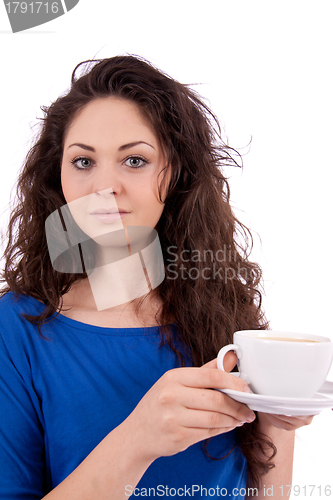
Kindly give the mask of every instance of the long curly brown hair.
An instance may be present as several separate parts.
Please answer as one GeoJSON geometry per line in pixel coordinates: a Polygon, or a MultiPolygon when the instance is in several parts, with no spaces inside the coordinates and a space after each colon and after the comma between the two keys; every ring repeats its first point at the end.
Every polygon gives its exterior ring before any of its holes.
{"type": "MultiPolygon", "coordinates": [[[[166,276],[158,289],[163,304],[159,324],[166,325],[170,317],[174,318],[181,342],[191,355],[194,366],[200,366],[214,358],[221,347],[231,342],[234,331],[246,329],[268,329],[268,324],[261,309],[261,268],[249,260],[252,243],[251,232],[237,220],[230,207],[230,193],[227,179],[223,174],[223,166],[241,166],[241,156],[223,141],[217,118],[194,90],[170,77],[142,58],[134,56],[118,56],[113,58],[81,62],[73,72],[70,90],[48,107],[42,108],[44,115],[40,133],[28,154],[17,187],[18,202],[11,215],[8,230],[8,242],[5,252],[2,295],[8,291],[29,295],[43,302],[46,307],[40,316],[26,318],[40,326],[62,307],[62,296],[76,283],[87,275],[61,273],[54,270],[49,256],[45,231],[45,220],[53,212],[67,203],[62,192],[60,177],[64,138],[69,125],[79,110],[93,99],[114,96],[128,100],[136,104],[151,124],[167,155],[168,163],[165,173],[170,170],[170,181],[165,199],[164,211],[156,227],[164,254],[166,276]],[[82,74],[77,76],[79,68],[82,74]]],[[[262,477],[273,466],[272,459],[276,452],[274,445],[259,432],[258,425],[256,421],[237,429],[237,437],[248,464],[249,484],[259,487],[262,477]]],[[[184,361],[169,330],[162,328],[163,337],[177,354],[182,365],[184,361]]]]}

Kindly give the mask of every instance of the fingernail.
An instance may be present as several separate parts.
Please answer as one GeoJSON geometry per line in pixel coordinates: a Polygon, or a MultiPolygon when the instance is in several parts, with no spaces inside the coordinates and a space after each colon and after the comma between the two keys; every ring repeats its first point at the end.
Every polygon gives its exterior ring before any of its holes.
{"type": "Polygon", "coordinates": [[[245,386],[243,390],[243,391],[248,393],[252,393],[252,392],[248,386],[245,386]]]}
{"type": "Polygon", "coordinates": [[[254,421],[256,417],[256,415],[252,412],[248,414],[247,421],[249,423],[254,421]]]}

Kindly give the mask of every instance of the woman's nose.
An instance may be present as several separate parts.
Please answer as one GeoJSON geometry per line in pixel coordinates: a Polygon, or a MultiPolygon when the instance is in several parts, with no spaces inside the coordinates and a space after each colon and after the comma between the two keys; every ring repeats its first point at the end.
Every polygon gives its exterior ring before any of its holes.
{"type": "Polygon", "coordinates": [[[101,168],[94,180],[94,187],[93,191],[104,198],[108,198],[116,195],[121,193],[122,187],[122,183],[120,178],[120,174],[114,166],[109,165],[111,164],[106,164],[104,168],[101,168]]]}
{"type": "Polygon", "coordinates": [[[116,193],[112,187],[106,189],[104,189],[96,192],[97,195],[102,197],[106,199],[108,199],[114,196],[116,193]]]}

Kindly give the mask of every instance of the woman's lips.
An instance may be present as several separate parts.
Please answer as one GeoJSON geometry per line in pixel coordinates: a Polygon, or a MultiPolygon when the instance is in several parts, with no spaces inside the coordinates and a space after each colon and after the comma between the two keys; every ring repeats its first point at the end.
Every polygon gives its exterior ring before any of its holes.
{"type": "Polygon", "coordinates": [[[128,215],[128,212],[117,212],[113,213],[95,212],[96,213],[91,213],[91,214],[97,221],[108,224],[113,222],[118,221],[125,216],[128,215]]]}

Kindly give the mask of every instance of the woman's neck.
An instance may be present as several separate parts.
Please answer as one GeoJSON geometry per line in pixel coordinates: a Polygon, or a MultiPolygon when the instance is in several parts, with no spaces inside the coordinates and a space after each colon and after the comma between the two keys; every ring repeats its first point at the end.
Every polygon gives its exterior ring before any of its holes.
{"type": "Polygon", "coordinates": [[[145,297],[141,297],[132,301],[108,308],[102,310],[98,310],[90,284],[88,279],[84,279],[73,285],[69,292],[63,296],[63,305],[59,313],[72,319],[88,324],[105,327],[120,328],[134,328],[141,327],[158,326],[162,305],[162,301],[156,290],[151,292],[145,297]],[[137,307],[142,300],[142,302],[137,313],[137,307]]]}

